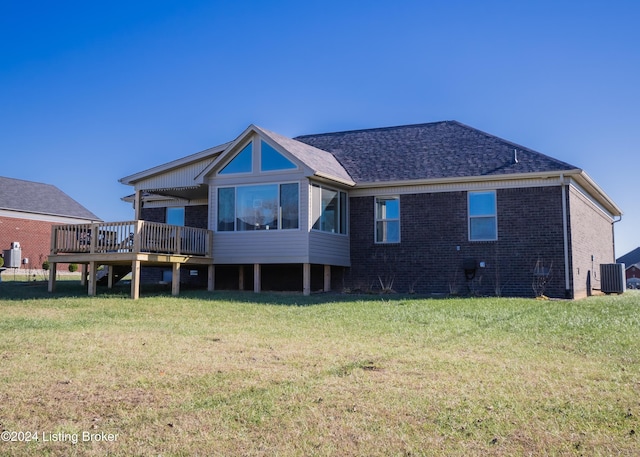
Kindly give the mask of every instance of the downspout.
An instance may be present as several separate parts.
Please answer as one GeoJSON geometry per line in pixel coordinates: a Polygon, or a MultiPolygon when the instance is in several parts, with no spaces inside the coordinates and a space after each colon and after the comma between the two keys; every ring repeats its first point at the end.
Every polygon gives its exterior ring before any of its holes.
{"type": "Polygon", "coordinates": [[[612,225],[612,233],[613,247],[612,245],[614,255],[613,262],[614,263],[616,262],[615,247],[615,224],[621,221],[622,219],[622,215],[620,215],[618,220],[613,220],[612,225]]]}
{"type": "Polygon", "coordinates": [[[570,292],[570,278],[569,255],[568,232],[567,210],[566,193],[566,189],[564,175],[565,174],[561,173],[560,178],[562,193],[562,203],[563,233],[565,274],[565,294],[568,299],[572,295],[570,292]]]}

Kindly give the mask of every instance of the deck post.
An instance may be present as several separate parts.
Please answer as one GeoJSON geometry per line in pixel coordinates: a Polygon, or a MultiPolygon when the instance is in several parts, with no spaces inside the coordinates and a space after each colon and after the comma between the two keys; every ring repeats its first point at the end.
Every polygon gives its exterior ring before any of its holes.
{"type": "Polygon", "coordinates": [[[141,262],[138,260],[134,260],[132,263],[132,268],[131,291],[131,298],[135,300],[139,298],[140,274],[140,266],[141,262]]]}
{"type": "Polygon", "coordinates": [[[240,264],[238,272],[239,290],[242,291],[244,290],[244,266],[240,264]]]}
{"type": "Polygon", "coordinates": [[[182,242],[181,237],[182,239],[182,231],[181,227],[178,226],[176,229],[175,238],[174,237],[175,242],[175,246],[173,248],[175,253],[179,255],[181,254],[181,250],[182,242]]]}
{"type": "Polygon", "coordinates": [[[96,262],[94,261],[90,261],[89,266],[89,276],[88,295],[91,296],[95,296],[96,294],[97,282],[96,262]]]}
{"type": "Polygon", "coordinates": [[[81,263],[81,275],[80,282],[81,286],[86,286],[87,282],[88,266],[88,265],[83,263],[82,265],[81,263]]]}
{"type": "Polygon", "coordinates": [[[331,289],[331,265],[324,265],[324,286],[323,291],[328,293],[331,289]]]}
{"type": "Polygon", "coordinates": [[[208,267],[208,278],[207,289],[210,293],[211,292],[215,290],[215,266],[211,263],[208,267]]]}
{"type": "Polygon", "coordinates": [[[50,264],[49,276],[48,287],[48,292],[54,292],[55,290],[56,281],[57,269],[57,263],[54,262],[50,264]]]}
{"type": "Polygon", "coordinates": [[[114,266],[112,265],[106,265],[103,267],[108,268],[108,289],[112,289],[113,287],[113,282],[114,266]]]}
{"type": "Polygon", "coordinates": [[[140,190],[136,190],[135,193],[134,201],[135,219],[136,221],[140,219],[142,206],[142,191],[140,190]]]}
{"type": "Polygon", "coordinates": [[[143,221],[136,219],[134,226],[134,236],[132,252],[136,253],[140,253],[142,249],[142,229],[143,221]]]}
{"type": "Polygon", "coordinates": [[[172,295],[176,296],[179,295],[180,287],[180,263],[176,262],[174,262],[172,268],[172,295]]]}
{"type": "Polygon", "coordinates": [[[50,254],[57,254],[57,227],[53,226],[51,232],[51,243],[50,254]]]}
{"type": "MultiPolygon", "coordinates": [[[[96,252],[97,243],[99,236],[99,224],[95,223],[91,225],[90,247],[90,253],[93,254],[96,252]]],[[[92,268],[92,272],[94,271],[92,268]]]]}
{"type": "Polygon", "coordinates": [[[256,263],[255,265],[254,263],[254,293],[260,293],[261,291],[261,265],[256,263]]]}
{"type": "Polygon", "coordinates": [[[307,296],[310,295],[311,291],[311,264],[307,263],[303,263],[303,295],[307,296]]]}

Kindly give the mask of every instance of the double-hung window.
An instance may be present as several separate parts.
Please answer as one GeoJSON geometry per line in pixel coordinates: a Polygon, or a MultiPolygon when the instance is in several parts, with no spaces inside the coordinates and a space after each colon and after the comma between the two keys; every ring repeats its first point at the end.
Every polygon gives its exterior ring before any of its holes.
{"type": "Polygon", "coordinates": [[[375,237],[376,243],[400,243],[400,197],[377,197],[375,200],[375,237]]]}
{"type": "Polygon", "coordinates": [[[496,191],[479,191],[468,193],[469,241],[493,241],[497,240],[497,218],[496,195],[496,191]]]}

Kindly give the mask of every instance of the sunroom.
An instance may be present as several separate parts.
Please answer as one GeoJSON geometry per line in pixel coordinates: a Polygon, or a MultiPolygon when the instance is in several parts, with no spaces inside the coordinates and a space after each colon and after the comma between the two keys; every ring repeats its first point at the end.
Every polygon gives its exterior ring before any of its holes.
{"type": "Polygon", "coordinates": [[[350,267],[348,224],[348,191],[355,183],[330,153],[251,125],[234,141],[218,148],[212,148],[209,157],[204,153],[193,155],[192,159],[165,165],[125,178],[121,182],[135,186],[136,194],[131,199],[139,210],[139,218],[166,223],[172,215],[183,210],[185,225],[193,224],[214,231],[212,252],[215,288],[260,290],[302,290],[306,295],[313,290],[327,290],[331,288],[332,269],[350,267]],[[187,215],[205,211],[207,223],[187,215]]]}

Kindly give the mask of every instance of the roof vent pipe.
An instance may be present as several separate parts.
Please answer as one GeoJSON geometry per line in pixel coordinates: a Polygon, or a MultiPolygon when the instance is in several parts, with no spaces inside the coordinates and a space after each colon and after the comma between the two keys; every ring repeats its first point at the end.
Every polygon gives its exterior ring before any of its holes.
{"type": "Polygon", "coordinates": [[[514,149],[513,152],[513,164],[515,164],[519,163],[517,151],[517,149],[514,149]]]}

